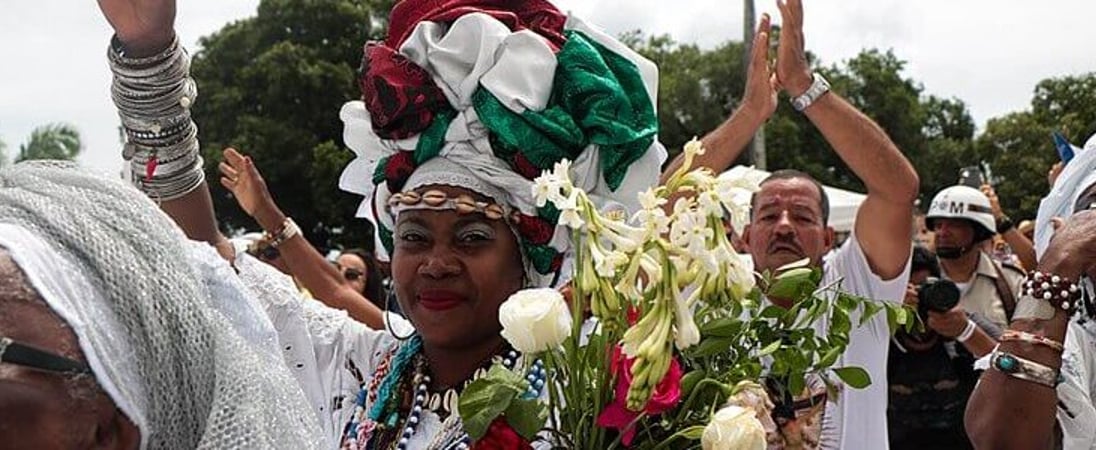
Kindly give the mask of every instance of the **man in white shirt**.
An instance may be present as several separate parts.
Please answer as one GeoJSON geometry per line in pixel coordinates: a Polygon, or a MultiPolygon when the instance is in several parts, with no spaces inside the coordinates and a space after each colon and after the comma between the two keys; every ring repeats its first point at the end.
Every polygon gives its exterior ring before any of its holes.
{"type": "MultiPolygon", "coordinates": [[[[824,283],[843,277],[842,291],[881,301],[900,302],[905,292],[911,248],[910,237],[913,203],[918,193],[919,180],[914,169],[880,127],[838,95],[829,92],[829,85],[821,75],[810,71],[804,51],[802,0],[778,1],[783,21],[774,73],[769,73],[767,58],[768,17],[763,16],[756,39],[742,106],[720,127],[704,138],[703,145],[710,150],[697,158],[696,164],[720,172],[735,160],[754,133],[775,110],[778,93],[782,90],[790,94],[794,108],[804,114],[821,132],[840,157],[865,184],[868,195],[859,210],[852,236],[825,265],[824,283]]],[[[808,257],[814,266],[822,266],[822,257],[833,248],[834,230],[827,225],[829,205],[820,184],[804,172],[782,171],[763,182],[754,199],[751,221],[742,234],[759,273],[808,257]]],[[[822,449],[888,449],[886,414],[886,366],[889,336],[885,317],[878,317],[851,333],[849,347],[836,366],[860,366],[870,373],[873,384],[864,390],[845,389],[842,396],[828,403],[822,426],[822,449]]],[[[681,166],[681,159],[669,164],[665,177],[681,166]]],[[[787,299],[769,299],[787,307],[787,299]]]]}

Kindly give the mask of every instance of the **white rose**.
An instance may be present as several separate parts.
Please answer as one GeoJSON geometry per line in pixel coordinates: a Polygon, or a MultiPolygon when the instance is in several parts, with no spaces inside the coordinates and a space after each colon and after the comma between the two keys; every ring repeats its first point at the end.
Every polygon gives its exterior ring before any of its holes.
{"type": "Polygon", "coordinates": [[[571,332],[572,326],[571,315],[562,295],[554,289],[541,288],[521,290],[512,295],[499,307],[499,319],[503,328],[501,335],[518,351],[528,354],[536,353],[558,347],[571,332]]]}
{"type": "Polygon", "coordinates": [[[738,406],[726,406],[715,413],[710,422],[704,429],[701,439],[702,449],[707,450],[763,450],[767,447],[765,430],[752,409],[743,408],[738,406]]]}

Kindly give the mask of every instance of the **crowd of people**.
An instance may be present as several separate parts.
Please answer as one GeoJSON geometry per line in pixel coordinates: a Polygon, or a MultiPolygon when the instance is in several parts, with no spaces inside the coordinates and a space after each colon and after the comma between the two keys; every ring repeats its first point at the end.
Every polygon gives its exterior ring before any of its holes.
{"type": "MultiPolygon", "coordinates": [[[[107,55],[114,77],[111,89],[127,139],[123,155],[130,165],[130,183],[104,179],[63,163],[24,163],[0,170],[0,448],[230,448],[481,449],[462,426],[455,398],[494,358],[521,359],[500,335],[498,308],[512,294],[527,287],[567,288],[567,236],[533,198],[532,179],[565,158],[573,161],[572,178],[604,209],[636,210],[636,193],[660,183],[681,166],[657,140],[657,67],[613,38],[542,0],[511,2],[467,0],[404,0],[393,6],[386,40],[366,45],[361,77],[362,98],[343,105],[346,144],[355,154],[339,185],[365,198],[358,213],[376,225],[376,250],[346,249],[330,259],[316,249],[271,195],[260,172],[244,151],[224,149],[219,182],[264,231],[229,240],[218,228],[189,110],[198,95],[187,55],[175,34],[175,0],[98,0],[114,32],[107,55]]],[[[776,448],[867,449],[1096,449],[1096,136],[1068,164],[1055,167],[1037,218],[1017,224],[1001,209],[992,186],[955,185],[936,193],[923,215],[915,211],[919,180],[912,165],[881,128],[837,93],[806,62],[802,0],[778,0],[782,23],[775,57],[769,56],[770,19],[763,15],[752,46],[746,90],[737,109],[705,138],[693,165],[721,173],[735,161],[785,93],[867,189],[850,236],[837,246],[824,187],[808,173],[781,169],[765,179],[751,201],[749,222],[733,239],[760,274],[805,259],[848,294],[915,308],[925,327],[892,335],[885,316],[875,317],[853,330],[838,365],[864,368],[874,382],[868,388],[831,390],[819,381],[780,408],[782,426],[797,422],[809,429],[803,441],[774,444],[776,448]]],[[[542,434],[531,447],[551,448],[559,442],[542,434]]],[[[766,297],[765,302],[788,308],[790,299],[766,297]]]]}

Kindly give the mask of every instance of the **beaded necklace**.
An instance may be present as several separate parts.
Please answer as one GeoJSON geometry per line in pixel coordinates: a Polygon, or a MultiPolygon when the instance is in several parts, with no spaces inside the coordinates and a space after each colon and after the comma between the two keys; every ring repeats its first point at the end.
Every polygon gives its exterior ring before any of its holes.
{"type": "MultiPolygon", "coordinates": [[[[360,390],[355,401],[355,411],[345,430],[341,450],[375,450],[391,448],[406,450],[422,419],[422,410],[429,410],[441,417],[447,415],[440,432],[427,448],[445,450],[467,450],[471,444],[471,439],[463,430],[455,407],[460,392],[452,387],[441,393],[429,393],[431,378],[427,371],[426,362],[421,353],[422,344],[421,337],[416,334],[404,344],[390,350],[380,362],[370,382],[360,390]],[[407,397],[399,395],[407,380],[412,393],[411,407],[402,427],[398,427],[400,406],[407,397]],[[415,366],[410,379],[404,375],[409,364],[415,366]],[[444,409],[444,414],[437,409],[444,409]]],[[[542,361],[536,360],[530,367],[526,376],[530,388],[522,396],[528,398],[538,398],[544,387],[546,372],[542,361]]],[[[511,349],[501,361],[506,368],[513,370],[520,355],[511,349]]],[[[461,389],[488,373],[482,368],[474,373],[473,377],[462,384],[461,389]]]]}

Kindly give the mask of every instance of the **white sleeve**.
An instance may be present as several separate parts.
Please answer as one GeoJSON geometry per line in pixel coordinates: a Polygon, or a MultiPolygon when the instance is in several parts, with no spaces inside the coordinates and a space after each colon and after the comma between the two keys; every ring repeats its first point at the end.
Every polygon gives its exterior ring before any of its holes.
{"type": "Polygon", "coordinates": [[[271,363],[280,363],[281,359],[276,331],[265,313],[263,307],[243,284],[239,277],[234,276],[233,268],[209,245],[203,242],[187,241],[188,257],[192,266],[197,269],[207,291],[207,304],[224,316],[242,338],[258,350],[259,354],[269,358],[271,363]]]}
{"type": "Polygon", "coordinates": [[[395,341],[387,332],[374,330],[350,318],[346,312],[330,308],[317,301],[303,297],[291,279],[270,266],[245,254],[237,258],[236,267],[242,280],[264,308],[278,336],[280,353],[296,378],[325,430],[336,443],[353,410],[353,402],[360,387],[374,371],[379,355],[394,345],[395,341]]]}
{"type": "Polygon", "coordinates": [[[1062,381],[1056,389],[1060,401],[1057,417],[1063,433],[1063,450],[1089,450],[1096,449],[1096,375],[1096,339],[1081,325],[1071,322],[1067,331],[1061,369],[1062,381]]]}

